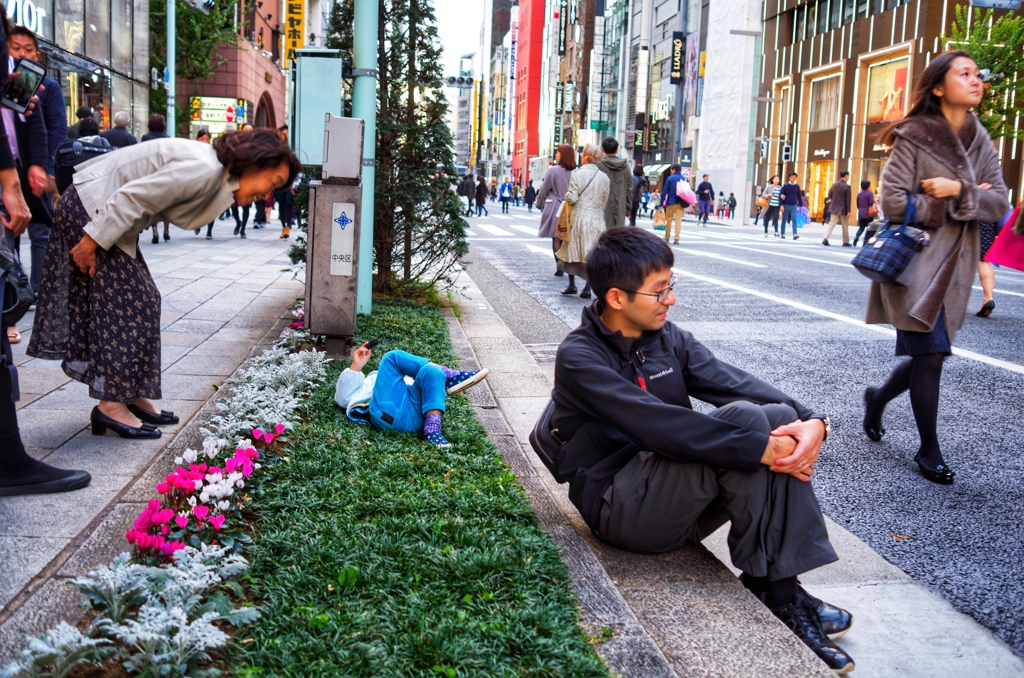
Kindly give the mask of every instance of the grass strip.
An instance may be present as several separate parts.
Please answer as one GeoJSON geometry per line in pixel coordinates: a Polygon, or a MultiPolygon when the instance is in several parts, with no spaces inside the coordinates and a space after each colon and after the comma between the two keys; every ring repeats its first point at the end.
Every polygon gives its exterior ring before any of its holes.
{"type": "MultiPolygon", "coordinates": [[[[333,401],[334,382],[347,361],[333,364],[326,382],[308,406],[305,420],[294,432],[286,461],[273,464],[253,494],[259,532],[247,554],[252,563],[247,577],[263,617],[244,631],[246,640],[226,663],[239,676],[608,676],[608,671],[583,634],[569,576],[555,546],[540,527],[524,492],[502,461],[464,396],[449,397],[442,430],[455,447],[438,451],[416,435],[385,433],[351,423],[333,401]]],[[[376,302],[372,316],[360,316],[358,341],[380,338],[371,369],[388,349],[403,349],[446,365],[455,365],[444,317],[436,308],[407,302],[376,302]]]]}

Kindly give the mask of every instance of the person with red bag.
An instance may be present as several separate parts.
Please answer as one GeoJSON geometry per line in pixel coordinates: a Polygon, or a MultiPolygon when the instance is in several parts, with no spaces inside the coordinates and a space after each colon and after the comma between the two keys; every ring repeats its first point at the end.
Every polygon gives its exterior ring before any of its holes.
{"type": "Polygon", "coordinates": [[[983,306],[976,315],[980,317],[989,317],[996,306],[992,297],[995,285],[995,264],[1024,271],[1024,212],[1021,208],[1023,202],[997,224],[979,223],[979,231],[981,239],[981,258],[978,265],[978,272],[984,293],[983,306]]]}

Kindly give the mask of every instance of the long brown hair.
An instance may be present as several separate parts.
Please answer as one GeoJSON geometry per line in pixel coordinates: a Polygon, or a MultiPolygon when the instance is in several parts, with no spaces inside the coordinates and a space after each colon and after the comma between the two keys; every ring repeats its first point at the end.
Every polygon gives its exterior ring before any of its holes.
{"type": "Polygon", "coordinates": [[[903,119],[889,124],[878,134],[877,141],[882,144],[891,146],[895,137],[894,132],[897,127],[908,119],[920,116],[942,116],[940,97],[936,96],[933,92],[935,88],[944,84],[945,78],[955,59],[963,57],[973,60],[973,57],[963,50],[957,50],[941,54],[932,60],[922,74],[914,91],[912,107],[903,119]]]}
{"type": "Polygon", "coordinates": [[[213,147],[221,164],[225,166],[231,175],[241,176],[246,169],[270,169],[278,167],[282,163],[287,163],[289,167],[289,175],[287,184],[291,184],[301,169],[301,164],[290,148],[280,137],[277,131],[265,128],[255,130],[231,132],[220,135],[213,142],[213,147]]]}
{"type": "Polygon", "coordinates": [[[560,158],[557,164],[570,171],[574,170],[577,166],[575,156],[575,152],[572,146],[568,144],[563,144],[558,147],[556,153],[560,158]]]}

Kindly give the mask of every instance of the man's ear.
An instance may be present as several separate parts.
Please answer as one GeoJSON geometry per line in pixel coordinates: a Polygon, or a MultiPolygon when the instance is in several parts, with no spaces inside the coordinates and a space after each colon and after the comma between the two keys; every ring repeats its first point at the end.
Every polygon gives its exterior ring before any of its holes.
{"type": "Polygon", "coordinates": [[[613,309],[617,311],[622,311],[628,301],[628,295],[623,291],[614,287],[609,289],[605,296],[605,305],[609,308],[613,309]]]}

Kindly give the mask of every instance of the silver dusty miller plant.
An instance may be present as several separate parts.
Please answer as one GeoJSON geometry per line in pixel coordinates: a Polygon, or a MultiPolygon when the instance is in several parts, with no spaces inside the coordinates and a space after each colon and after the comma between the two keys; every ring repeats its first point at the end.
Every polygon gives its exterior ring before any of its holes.
{"type": "Polygon", "coordinates": [[[0,678],[10,678],[21,675],[35,677],[65,678],[76,667],[84,663],[93,663],[101,661],[115,653],[110,640],[103,638],[91,638],[84,635],[76,628],[63,622],[42,636],[31,640],[27,649],[22,652],[20,661],[13,662],[0,670],[0,678]]]}

